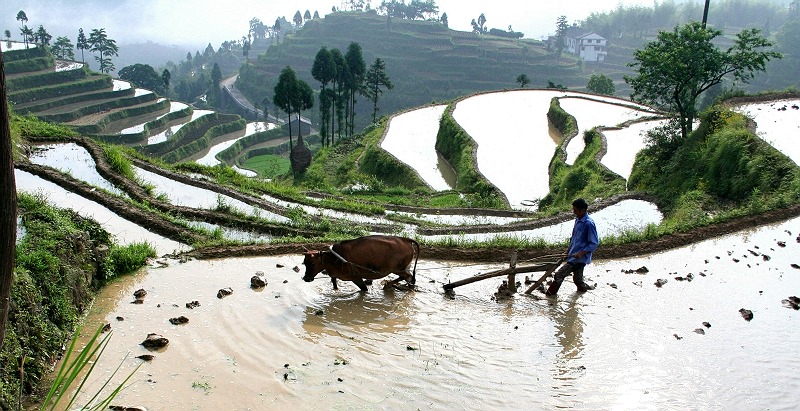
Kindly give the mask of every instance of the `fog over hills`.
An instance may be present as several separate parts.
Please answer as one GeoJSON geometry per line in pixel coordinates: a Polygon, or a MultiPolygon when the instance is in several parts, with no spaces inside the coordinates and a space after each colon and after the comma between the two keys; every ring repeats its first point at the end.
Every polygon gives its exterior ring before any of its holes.
{"type": "MultiPolygon", "coordinates": [[[[180,45],[193,50],[203,48],[210,42],[216,48],[224,41],[238,39],[247,34],[248,22],[255,17],[271,25],[279,16],[291,21],[296,11],[318,11],[321,17],[330,12],[332,7],[347,9],[347,0],[235,0],[226,2],[206,0],[126,0],[116,1],[84,0],[14,0],[0,2],[0,33],[10,29],[13,39],[19,39],[20,22],[16,20],[17,11],[24,10],[29,18],[27,25],[35,30],[41,24],[54,36],[68,36],[74,43],[79,27],[88,33],[92,28],[105,28],[108,35],[120,45],[150,41],[167,45],[180,45]]],[[[557,18],[564,14],[570,22],[585,19],[590,13],[613,10],[619,5],[639,5],[652,7],[652,0],[580,0],[569,2],[538,2],[514,0],[498,0],[490,3],[474,0],[436,0],[440,14],[447,13],[450,27],[457,30],[470,31],[470,21],[485,13],[487,27],[506,30],[510,26],[516,31],[523,32],[527,38],[540,38],[554,31],[557,18]]],[[[380,0],[367,1],[375,9],[381,4],[380,0]]]]}

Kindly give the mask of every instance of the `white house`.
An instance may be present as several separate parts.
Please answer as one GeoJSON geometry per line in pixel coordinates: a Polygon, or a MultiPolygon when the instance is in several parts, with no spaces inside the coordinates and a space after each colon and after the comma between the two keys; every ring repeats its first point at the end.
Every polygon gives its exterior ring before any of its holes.
{"type": "MultiPolygon", "coordinates": [[[[577,55],[587,62],[600,62],[604,61],[607,54],[607,39],[593,32],[586,32],[581,29],[577,25],[573,25],[566,30],[564,36],[564,51],[577,55]]],[[[558,38],[554,36],[550,36],[549,40],[552,48],[558,38]]]]}

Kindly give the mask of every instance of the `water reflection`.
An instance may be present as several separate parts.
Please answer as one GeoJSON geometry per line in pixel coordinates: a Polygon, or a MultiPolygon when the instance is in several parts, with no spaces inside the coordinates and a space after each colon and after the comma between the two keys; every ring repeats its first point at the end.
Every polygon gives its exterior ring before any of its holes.
{"type": "Polygon", "coordinates": [[[33,150],[29,158],[32,163],[51,167],[69,174],[73,177],[86,182],[91,185],[102,188],[116,195],[125,196],[124,192],[120,190],[99,174],[96,168],[96,163],[86,149],[74,143],[60,143],[58,144],[49,144],[33,146],[33,150]]]}
{"type": "MultiPolygon", "coordinates": [[[[334,291],[329,295],[324,296],[306,309],[306,317],[303,322],[303,328],[312,336],[321,334],[328,335],[356,335],[373,332],[382,333],[394,333],[406,331],[409,325],[409,311],[413,303],[412,293],[387,290],[381,294],[356,292],[349,294],[334,291]]],[[[379,287],[377,279],[372,287],[379,287]]]]}
{"type": "Polygon", "coordinates": [[[567,381],[576,379],[575,372],[581,370],[573,361],[581,358],[584,349],[583,332],[584,325],[578,300],[581,296],[577,293],[569,294],[562,292],[566,299],[551,303],[548,312],[555,328],[555,337],[558,344],[561,348],[554,360],[554,379],[567,381]]]}
{"type": "Polygon", "coordinates": [[[435,105],[406,112],[392,117],[388,125],[385,136],[380,145],[385,150],[415,170],[425,182],[435,190],[447,190],[453,188],[453,184],[445,178],[441,170],[441,164],[435,146],[441,116],[447,105],[435,105]]]}

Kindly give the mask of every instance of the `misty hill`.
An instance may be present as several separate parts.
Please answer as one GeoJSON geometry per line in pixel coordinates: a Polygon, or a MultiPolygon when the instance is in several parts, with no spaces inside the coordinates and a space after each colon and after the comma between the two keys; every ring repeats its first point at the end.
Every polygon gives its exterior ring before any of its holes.
{"type": "MultiPolygon", "coordinates": [[[[252,102],[260,102],[266,97],[272,98],[274,86],[281,70],[288,65],[294,69],[298,76],[317,90],[320,84],[311,75],[313,60],[321,47],[337,48],[344,53],[351,42],[360,43],[367,67],[378,57],[385,61],[387,73],[395,87],[383,94],[379,102],[380,114],[387,114],[436,101],[444,101],[475,92],[518,87],[515,80],[518,75],[525,74],[531,79],[531,87],[545,87],[549,81],[572,88],[585,88],[589,74],[582,72],[578,61],[565,53],[558,61],[555,55],[547,52],[542,42],[529,39],[519,40],[452,30],[439,23],[394,19],[387,23],[387,17],[368,12],[339,12],[326,15],[324,19],[308,21],[303,28],[242,67],[237,86],[252,102]]],[[[361,103],[357,105],[357,128],[363,127],[370,119],[371,108],[365,98],[360,98],[361,103]]],[[[308,116],[316,121],[317,110],[309,110],[308,116]]]]}

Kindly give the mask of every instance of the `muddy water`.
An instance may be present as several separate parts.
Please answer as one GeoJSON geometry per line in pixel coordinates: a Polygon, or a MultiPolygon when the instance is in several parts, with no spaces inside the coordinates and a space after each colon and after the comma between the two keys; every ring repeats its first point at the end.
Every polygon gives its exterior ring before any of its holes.
{"type": "MultiPolygon", "coordinates": [[[[701,243],[677,250],[633,259],[595,262],[586,273],[597,289],[582,296],[567,282],[555,301],[521,296],[498,302],[491,298],[500,278],[459,287],[452,299],[441,293],[441,284],[503,266],[483,266],[420,261],[417,292],[384,291],[374,284],[364,296],[349,282],[334,292],[325,277],[307,284],[290,268],[301,263],[300,255],[172,263],[168,268],[154,269],[108,288],[101,297],[89,322],[110,322],[114,331],[112,342],[98,365],[101,375],[116,367],[128,351],[134,356],[149,352],[138,345],[150,331],[168,337],[170,344],[140,370],[115,403],[158,409],[438,409],[792,409],[800,400],[798,312],[782,305],[781,300],[800,293],[800,271],[790,266],[798,260],[800,218],[788,222],[701,243]],[[270,283],[261,291],[250,290],[248,278],[261,269],[270,283]],[[144,305],[131,304],[133,290],[142,288],[149,292],[144,305]],[[183,326],[170,325],[168,318],[185,315],[191,321],[183,326]],[[223,300],[215,297],[218,288],[233,287],[234,293],[223,300]],[[739,308],[751,309],[755,316],[749,323],[740,316],[739,308]],[[650,270],[645,275],[622,272],[644,266],[650,270]],[[190,311],[184,304],[197,299],[201,306],[190,311]],[[669,281],[659,289],[653,283],[662,277],[669,281]],[[692,282],[674,280],[691,273],[692,282]]],[[[128,359],[122,368],[129,370],[140,360],[128,359]]]]}

